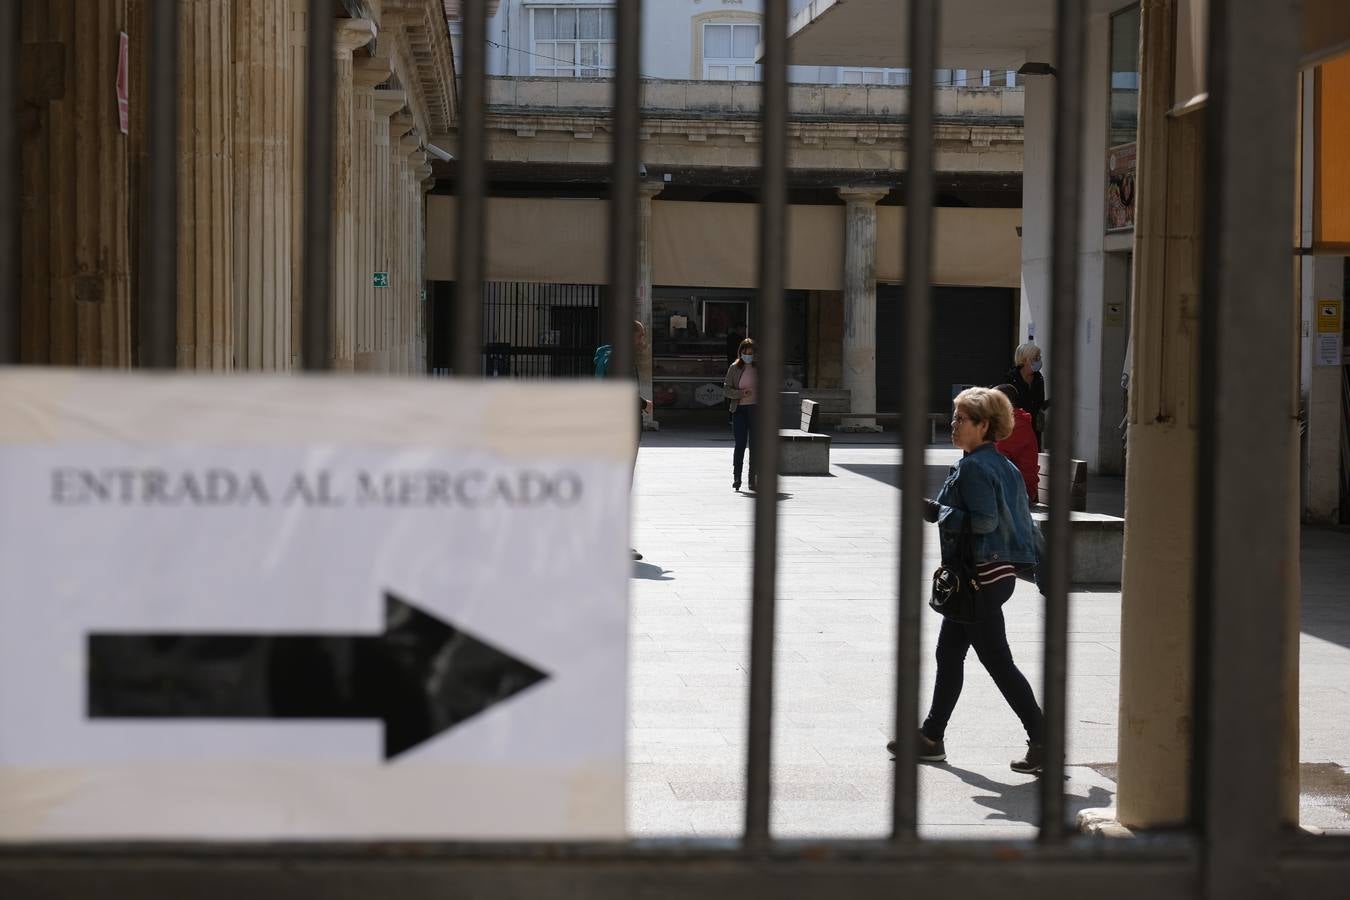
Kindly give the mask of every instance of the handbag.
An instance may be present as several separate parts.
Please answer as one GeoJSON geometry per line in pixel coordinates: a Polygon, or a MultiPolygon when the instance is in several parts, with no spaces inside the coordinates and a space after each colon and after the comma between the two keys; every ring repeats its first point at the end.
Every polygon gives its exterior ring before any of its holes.
{"type": "Polygon", "coordinates": [[[929,604],[931,608],[952,621],[963,624],[973,624],[984,620],[988,614],[987,604],[977,575],[970,519],[967,514],[957,539],[955,560],[952,565],[942,564],[933,573],[929,604]]]}

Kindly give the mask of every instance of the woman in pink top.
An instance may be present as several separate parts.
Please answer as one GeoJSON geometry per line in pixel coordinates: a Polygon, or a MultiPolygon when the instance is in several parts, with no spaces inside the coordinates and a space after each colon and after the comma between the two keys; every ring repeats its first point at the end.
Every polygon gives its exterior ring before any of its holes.
{"type": "MultiPolygon", "coordinates": [[[[754,341],[748,338],[739,343],[737,359],[728,369],[724,384],[724,395],[730,402],[731,421],[735,443],[733,457],[733,491],[741,489],[744,458],[750,443],[752,417],[756,409],[759,390],[757,370],[754,359],[754,341]]],[[[756,477],[752,463],[749,482],[750,491],[756,489],[756,477]]]]}
{"type": "Polygon", "coordinates": [[[1013,404],[1014,422],[1013,432],[1007,438],[996,443],[996,449],[1016,466],[1024,481],[1027,491],[1030,505],[1034,507],[1038,502],[1039,483],[1038,442],[1031,413],[1016,406],[1018,388],[1010,384],[1001,384],[996,389],[1006,395],[1013,404]]]}

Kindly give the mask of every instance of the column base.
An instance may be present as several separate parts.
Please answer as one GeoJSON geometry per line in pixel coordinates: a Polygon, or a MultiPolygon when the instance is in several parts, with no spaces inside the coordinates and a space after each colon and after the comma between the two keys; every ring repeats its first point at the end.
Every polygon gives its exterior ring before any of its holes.
{"type": "Polygon", "coordinates": [[[875,419],[870,417],[846,417],[836,428],[836,432],[847,433],[880,433],[884,430],[877,424],[875,419]]]}
{"type": "Polygon", "coordinates": [[[655,432],[660,430],[660,422],[654,419],[643,416],[642,431],[651,431],[655,432]]]}
{"type": "Polygon", "coordinates": [[[1080,832],[1085,835],[1106,838],[1132,838],[1136,835],[1133,830],[1119,822],[1117,816],[1117,809],[1113,807],[1080,810],[1077,816],[1077,825],[1080,832]]]}

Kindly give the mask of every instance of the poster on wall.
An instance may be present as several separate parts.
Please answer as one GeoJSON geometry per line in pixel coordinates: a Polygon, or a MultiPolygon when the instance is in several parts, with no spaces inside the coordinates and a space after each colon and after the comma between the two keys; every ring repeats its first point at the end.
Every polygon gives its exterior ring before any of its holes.
{"type": "Polygon", "coordinates": [[[1108,149],[1106,212],[1106,227],[1108,231],[1114,231],[1134,228],[1136,161],[1136,143],[1130,143],[1108,149]]]}

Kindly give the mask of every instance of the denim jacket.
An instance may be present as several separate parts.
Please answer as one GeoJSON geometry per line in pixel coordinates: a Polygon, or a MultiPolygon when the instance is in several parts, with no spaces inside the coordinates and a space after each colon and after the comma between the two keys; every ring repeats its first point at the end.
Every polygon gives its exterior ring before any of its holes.
{"type": "Polygon", "coordinates": [[[1025,484],[1014,464],[996,450],[991,441],[967,454],[952,467],[935,501],[941,506],[938,519],[943,563],[950,564],[956,561],[956,543],[966,518],[970,519],[976,563],[999,562],[1034,564],[1038,562],[1038,535],[1030,515],[1025,484]]]}

